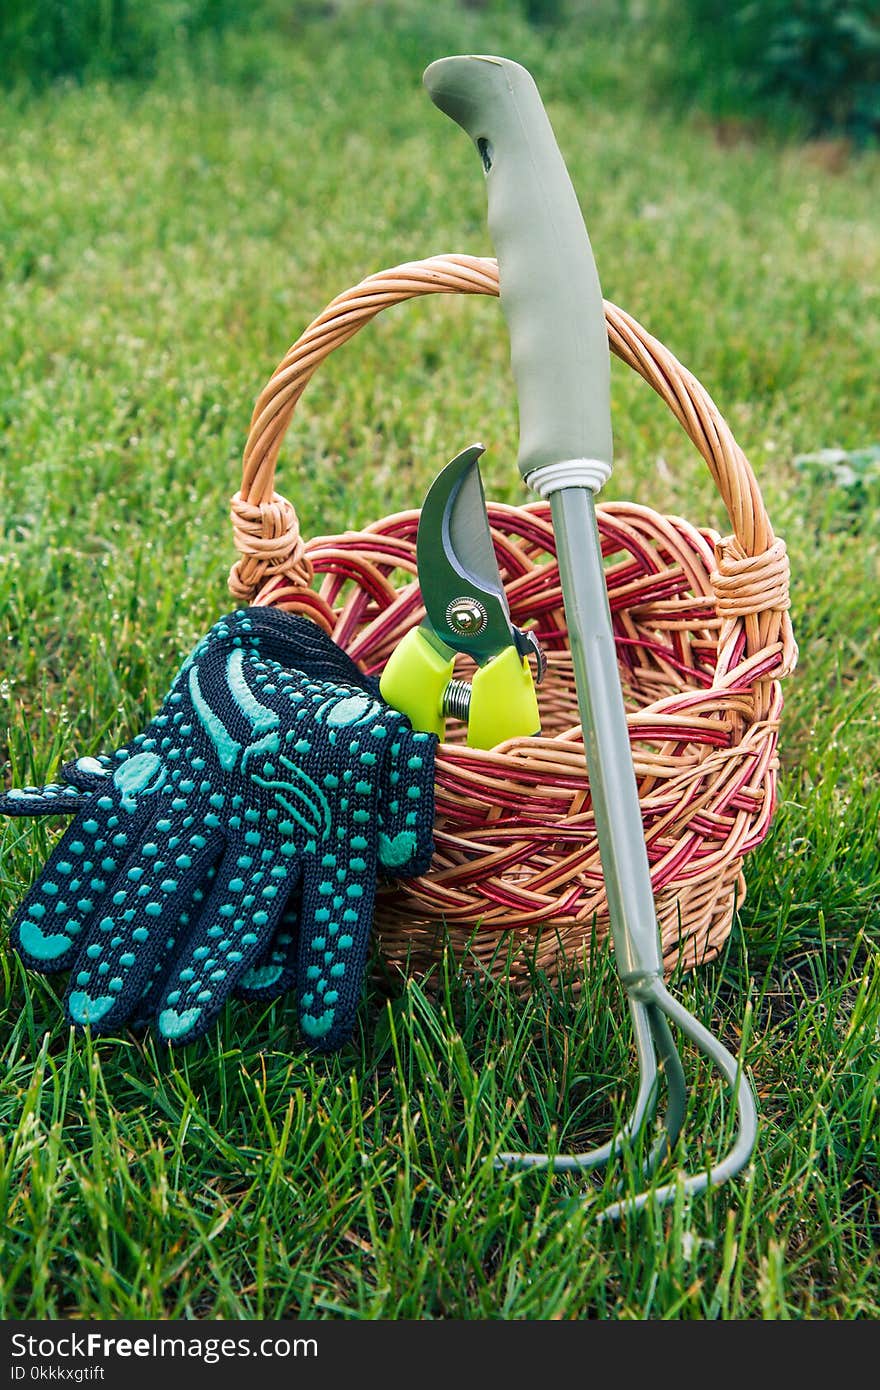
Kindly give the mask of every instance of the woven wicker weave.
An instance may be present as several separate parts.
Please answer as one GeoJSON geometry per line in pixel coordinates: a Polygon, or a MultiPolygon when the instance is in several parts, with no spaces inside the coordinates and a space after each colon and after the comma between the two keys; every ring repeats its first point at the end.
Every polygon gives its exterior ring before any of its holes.
{"type": "MultiPolygon", "coordinates": [[[[752,469],[704,388],[624,311],[605,303],[610,348],[657,391],[707,461],[733,527],[728,537],[632,503],[603,504],[597,510],[666,971],[712,960],[730,932],[735,899],[743,899],[743,857],[766,836],[775,805],[781,685],[798,656],[790,624],[786,546],[774,536],[752,469]]],[[[379,894],[375,922],[385,960],[417,974],[433,963],[447,938],[467,969],[503,970],[524,981],[535,966],[551,976],[606,938],[609,926],[548,506],[545,502],[516,507],[489,504],[493,537],[515,624],[533,624],[549,658],[548,676],[539,691],[543,736],[510,741],[487,753],[450,741],[439,746],[436,772],[436,854],[429,874],[379,894]]],[[[243,483],[231,506],[238,559],[229,582],[235,598],[309,614],[369,672],[377,673],[403,634],[424,616],[415,574],[416,510],[389,516],[359,531],[302,541],[292,504],[274,490],[276,459],[296,404],[320,362],[385,307],[432,293],[499,294],[495,260],[449,254],[379,272],[334,299],[288,351],[256,403],[244,456],[243,483]]]]}

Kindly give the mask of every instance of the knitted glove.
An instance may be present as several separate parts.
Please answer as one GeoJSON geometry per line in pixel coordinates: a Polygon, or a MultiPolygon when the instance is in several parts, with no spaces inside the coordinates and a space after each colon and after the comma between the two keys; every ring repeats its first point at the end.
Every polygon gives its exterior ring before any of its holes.
{"type": "Polygon", "coordinates": [[[413,876],[425,870],[432,856],[434,736],[413,732],[407,718],[381,700],[377,686],[312,622],[269,608],[248,608],[220,619],[184,663],[161,710],[145,731],[111,757],[81,758],[61,769],[64,781],[0,795],[0,813],[19,816],[74,812],[73,820],[15,915],[11,937],[26,965],[41,972],[71,970],[64,1006],[68,1021],[100,1033],[152,1021],[162,1038],[181,1044],[203,1035],[231,994],[269,998],[296,983],[299,1024],[307,1043],[321,1052],[335,1050],[350,1036],[362,988],[378,876],[413,876]]]}

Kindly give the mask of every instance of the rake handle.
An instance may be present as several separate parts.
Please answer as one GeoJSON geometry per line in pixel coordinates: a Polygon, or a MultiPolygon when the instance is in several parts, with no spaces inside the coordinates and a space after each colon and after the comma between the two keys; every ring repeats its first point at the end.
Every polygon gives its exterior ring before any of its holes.
{"type": "Polygon", "coordinates": [[[530,485],[549,494],[593,804],[617,966],[625,985],[663,973],[660,940],[601,555],[593,498],[611,470],[610,362],[601,290],[587,231],[569,175],[533,79],[522,66],[501,58],[458,56],[437,60],[424,73],[424,83],[435,105],[465,129],[480,150],[486,175],[489,226],[498,257],[501,305],[507,319],[520,414],[520,471],[530,485]]]}

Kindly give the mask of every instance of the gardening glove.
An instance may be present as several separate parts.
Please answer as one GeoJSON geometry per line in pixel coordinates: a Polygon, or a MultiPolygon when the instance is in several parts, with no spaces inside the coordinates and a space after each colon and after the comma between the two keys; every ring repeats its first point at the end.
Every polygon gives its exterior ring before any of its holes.
{"type": "Polygon", "coordinates": [[[16,913],[11,936],[25,965],[42,972],[71,970],[64,1006],[68,1022],[103,1034],[125,1023],[153,1023],[162,1039],[190,1042],[205,1032],[231,994],[267,998],[294,982],[301,1033],[309,1045],[323,1052],[339,1048],[352,1031],[367,959],[377,877],[409,877],[425,871],[432,855],[434,735],[413,732],[407,718],[381,700],[377,686],[311,621],[270,608],[248,608],[221,619],[185,661],[159,714],[141,734],[111,757],[81,758],[63,766],[59,782],[0,795],[0,813],[19,816],[74,812],[74,818],[16,913]]]}

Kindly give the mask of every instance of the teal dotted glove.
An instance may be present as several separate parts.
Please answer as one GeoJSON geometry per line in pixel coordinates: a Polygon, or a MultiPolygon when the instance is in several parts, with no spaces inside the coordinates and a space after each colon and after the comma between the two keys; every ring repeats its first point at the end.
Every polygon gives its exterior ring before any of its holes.
{"type": "Polygon", "coordinates": [[[236,611],[216,624],[184,664],[161,710],[145,731],[111,757],[83,758],[62,768],[63,781],[0,796],[0,813],[11,815],[74,813],[74,819],[17,911],[11,937],[27,967],[43,972],[71,970],[64,1004],[68,1021],[99,1033],[150,1022],[167,1041],[186,1043],[204,1034],[229,996],[270,997],[295,983],[301,1034],[316,1050],[333,1051],[349,1038],[363,985],[378,876],[411,877],[426,870],[432,855],[434,735],[413,732],[407,718],[381,700],[377,686],[312,622],[268,607],[236,611]]]}

